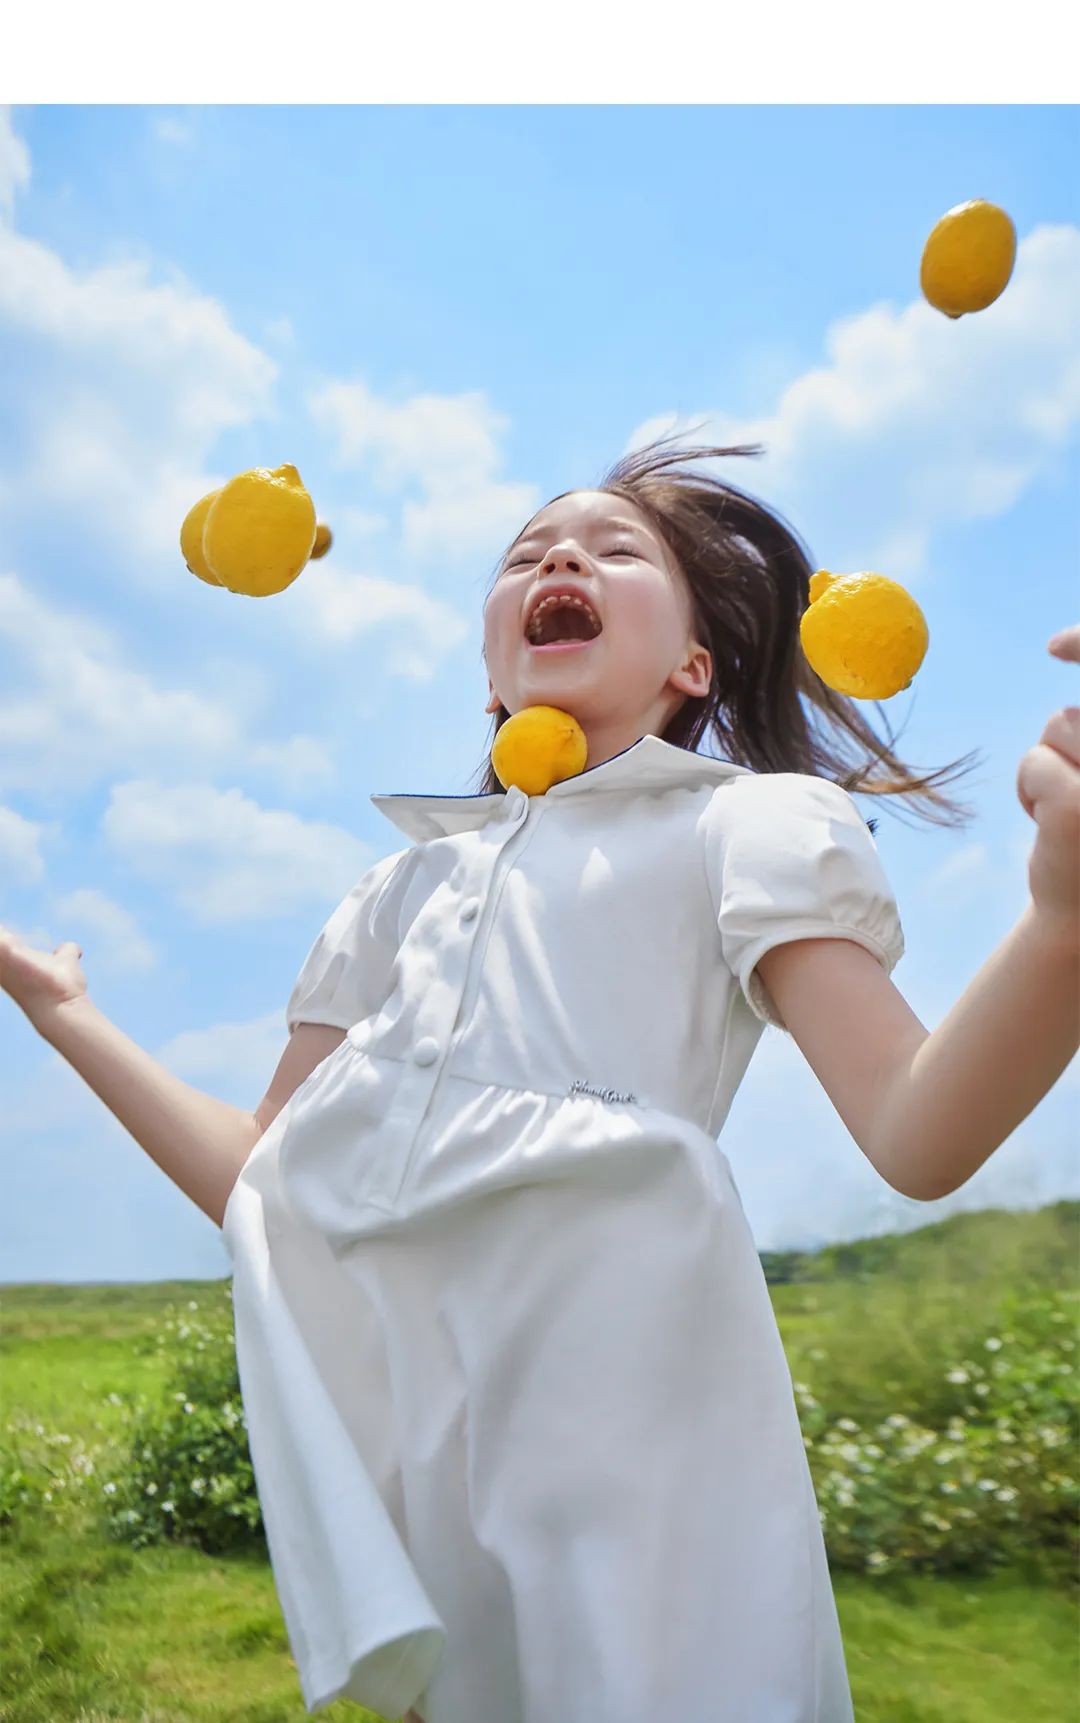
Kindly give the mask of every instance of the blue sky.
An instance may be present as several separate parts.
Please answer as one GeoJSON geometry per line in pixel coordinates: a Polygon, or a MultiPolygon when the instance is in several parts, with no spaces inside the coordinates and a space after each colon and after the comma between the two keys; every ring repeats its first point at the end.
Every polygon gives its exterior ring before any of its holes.
{"type": "MultiPolygon", "coordinates": [[[[260,1100],[285,1041],[284,1002],[316,932],[365,867],[401,841],[367,799],[375,790],[467,791],[488,740],[479,612],[493,560],[534,509],[656,431],[704,424],[703,438],[765,441],[767,458],[730,475],[783,510],[830,569],[877,568],[908,585],[927,613],[931,648],[911,690],[885,704],[902,759],[929,768],[978,748],[984,761],[958,789],[976,817],[946,832],[862,799],[900,907],[908,948],[892,980],[933,1029],[1023,911],[1034,828],[1015,795],[1016,768],[1054,710],[1080,698],[1080,672],[1046,653],[1048,635],[1076,619],[1080,292],[1076,110],[1051,107],[51,107],[8,111],[0,135],[0,921],[39,948],[77,940],[93,998],[126,1033],[187,1082],[249,1109],[260,1100]],[[235,471],[296,463],[336,544],[283,594],[261,602],[211,590],[184,569],[176,537],[188,506],[235,471]],[[918,298],[918,261],[927,231],[949,206],[976,195],[1009,209],[1022,242],[1013,283],[989,311],[951,324],[918,298]]],[[[85,1085],[0,996],[0,1279],[125,1280],[228,1272],[218,1230],[158,1171],[85,1085]]],[[[723,1138],[760,1248],[783,1248],[919,1225],[959,1208],[1027,1207],[1076,1193],[1077,1064],[965,1188],[934,1206],[899,1199],[865,1161],[794,1045],[766,1030],[723,1138]]]]}

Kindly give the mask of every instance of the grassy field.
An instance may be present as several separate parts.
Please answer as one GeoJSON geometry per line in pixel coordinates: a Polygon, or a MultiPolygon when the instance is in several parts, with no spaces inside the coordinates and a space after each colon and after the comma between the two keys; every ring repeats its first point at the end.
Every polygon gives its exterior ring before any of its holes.
{"type": "MultiPolygon", "coordinates": [[[[62,1506],[50,1513],[31,1512],[4,1529],[1,1603],[0,1718],[5,1723],[280,1723],[305,1717],[269,1568],[257,1555],[214,1557],[174,1544],[134,1550],[104,1540],[83,1510],[62,1506]]],[[[1077,1595],[1074,1587],[1041,1583],[1018,1570],[986,1576],[833,1575],[858,1723],[1066,1723],[1080,1718],[1077,1595]]],[[[1004,1283],[1076,1284],[1077,1204],[1059,1204],[1032,1215],[965,1215],[914,1234],[806,1257],[766,1258],[772,1296],[794,1375],[814,1368],[840,1386],[871,1376],[903,1401],[905,1379],[919,1365],[911,1312],[934,1306],[948,1323],[950,1309],[989,1297],[1004,1283]]],[[[166,1310],[207,1295],[204,1281],[141,1285],[8,1287],[3,1291],[2,1419],[31,1418],[47,1428],[95,1441],[118,1428],[120,1397],[161,1387],[163,1366],[153,1339],[166,1310]]],[[[340,1701],[319,1714],[331,1723],[374,1716],[340,1701]]]]}

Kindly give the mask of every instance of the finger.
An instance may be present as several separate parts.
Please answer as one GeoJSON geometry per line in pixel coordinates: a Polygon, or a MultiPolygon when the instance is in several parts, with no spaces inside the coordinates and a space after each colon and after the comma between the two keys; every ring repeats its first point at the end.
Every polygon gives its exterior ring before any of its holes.
{"type": "Polygon", "coordinates": [[[1080,768],[1080,707],[1066,707],[1053,714],[1047,723],[1039,740],[1062,754],[1076,766],[1080,768]]]}
{"type": "Polygon", "coordinates": [[[1055,656],[1068,661],[1080,661],[1080,623],[1060,631],[1048,641],[1048,650],[1055,656]]]}
{"type": "Polygon", "coordinates": [[[1016,783],[1018,797],[1025,811],[1032,819],[1036,819],[1036,804],[1044,801],[1066,805],[1076,794],[1078,770],[1076,763],[1056,748],[1040,743],[1026,753],[1020,761],[1016,783]]]}

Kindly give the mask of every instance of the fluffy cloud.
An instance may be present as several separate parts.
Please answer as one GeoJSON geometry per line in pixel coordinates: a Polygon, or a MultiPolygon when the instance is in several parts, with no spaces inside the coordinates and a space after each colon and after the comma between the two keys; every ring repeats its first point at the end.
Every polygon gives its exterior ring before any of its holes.
{"type": "Polygon", "coordinates": [[[826,339],[827,363],[797,378],[783,391],[772,413],[743,422],[712,411],[684,418],[664,414],[636,428],[628,446],[637,447],[657,434],[693,431],[693,441],[762,442],[768,454],[760,462],[730,466],[732,481],[770,500],[802,532],[824,565],[839,569],[875,567],[904,580],[920,574],[934,534],[947,526],[1005,513],[1037,478],[1054,472],[1080,421],[1080,230],[1064,226],[1038,228],[1020,243],[1014,276],[1004,295],[986,312],[952,322],[919,299],[901,308],[878,306],[831,326],[826,339]]]}
{"type": "Polygon", "coordinates": [[[540,504],[536,485],[509,481],[498,476],[502,460],[499,443],[510,422],[490,406],[483,392],[473,391],[454,396],[423,394],[395,404],[378,397],[361,380],[331,383],[310,395],[309,406],[316,423],[335,441],[338,464],[366,472],[376,490],[396,494],[415,487],[421,495],[404,503],[402,519],[404,549],[412,558],[493,556],[540,504]]]}
{"type": "Polygon", "coordinates": [[[0,687],[0,793],[21,790],[47,799],[91,788],[120,768],[169,773],[251,769],[265,770],[282,784],[298,788],[333,781],[333,766],[320,740],[302,734],[280,743],[258,741],[257,724],[268,697],[264,677],[251,671],[245,690],[241,665],[231,665],[222,673],[223,689],[165,686],[163,677],[128,664],[118,638],[106,625],[49,603],[13,574],[0,574],[0,657],[13,668],[0,687]]]}
{"type": "Polygon", "coordinates": [[[0,216],[10,217],[13,211],[16,193],[28,185],[30,177],[30,158],[25,143],[15,134],[10,106],[0,106],[0,216]]]}
{"type": "Polygon", "coordinates": [[[46,829],[42,823],[26,819],[14,809],[0,804],[0,878],[25,885],[36,884],[44,877],[44,862],[42,844],[46,829]]]}
{"type": "Polygon", "coordinates": [[[43,507],[70,509],[80,526],[121,545],[146,578],[146,560],[175,558],[177,527],[193,500],[228,476],[206,471],[207,458],[219,436],[272,411],[277,366],[262,350],[234,328],[224,308],[173,270],[155,281],[148,258],[132,256],[83,270],[73,268],[47,246],[16,231],[11,222],[15,190],[29,179],[29,158],[24,143],[13,134],[9,114],[0,118],[0,364],[6,347],[21,360],[8,368],[6,406],[19,435],[6,450],[5,506],[31,520],[43,507]]]}
{"type": "Polygon", "coordinates": [[[345,830],[323,821],[305,821],[286,808],[264,809],[239,789],[220,790],[208,784],[192,782],[168,786],[146,780],[114,785],[102,823],[104,836],[128,868],[159,886],[199,924],[228,924],[279,917],[334,896],[343,897],[373,858],[371,847],[345,830]]]}

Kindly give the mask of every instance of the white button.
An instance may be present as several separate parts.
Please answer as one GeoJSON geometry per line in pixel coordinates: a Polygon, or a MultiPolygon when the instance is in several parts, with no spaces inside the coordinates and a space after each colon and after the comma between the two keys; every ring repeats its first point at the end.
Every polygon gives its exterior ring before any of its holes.
{"type": "Polygon", "coordinates": [[[466,900],[461,909],[461,918],[462,922],[471,922],[476,916],[480,907],[478,898],[473,897],[466,900]]]}
{"type": "Polygon", "coordinates": [[[438,1056],[439,1050],[438,1042],[431,1036],[420,1038],[414,1049],[414,1060],[418,1065],[427,1066],[433,1063],[438,1056]]]}

